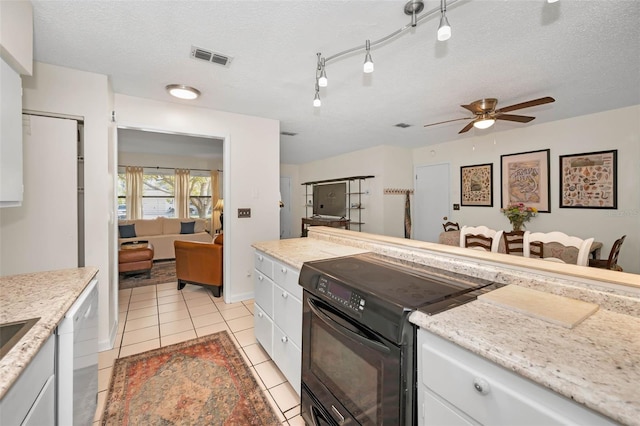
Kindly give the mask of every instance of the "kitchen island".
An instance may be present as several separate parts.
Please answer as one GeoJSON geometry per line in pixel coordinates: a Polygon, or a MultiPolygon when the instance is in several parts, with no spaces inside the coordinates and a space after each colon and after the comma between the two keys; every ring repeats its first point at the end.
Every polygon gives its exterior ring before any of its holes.
{"type": "Polygon", "coordinates": [[[11,276],[0,277],[0,324],[10,323],[35,318],[40,318],[6,355],[0,359],[0,400],[4,396],[55,330],[69,309],[97,273],[97,268],[87,267],[71,269],[23,274],[11,276]]]}
{"type": "Polygon", "coordinates": [[[435,267],[504,284],[516,285],[597,304],[600,310],[571,330],[503,308],[483,305],[478,301],[432,316],[417,312],[410,317],[413,323],[552,391],[622,424],[640,425],[640,396],[636,385],[640,380],[640,281],[637,275],[555,263],[417,241],[320,227],[310,229],[309,238],[258,243],[254,247],[297,269],[314,256],[314,239],[318,244],[318,252],[325,243],[352,247],[388,256],[402,263],[435,267]]]}

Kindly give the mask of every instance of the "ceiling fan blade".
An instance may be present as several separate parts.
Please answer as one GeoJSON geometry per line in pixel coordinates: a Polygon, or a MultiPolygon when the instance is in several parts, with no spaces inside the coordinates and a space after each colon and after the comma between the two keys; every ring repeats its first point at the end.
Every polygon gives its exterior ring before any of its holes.
{"type": "Polygon", "coordinates": [[[539,105],[555,102],[555,99],[551,97],[545,97],[521,103],[512,105],[496,110],[497,113],[502,112],[506,112],[513,111],[519,109],[527,108],[539,105]]]}
{"type": "Polygon", "coordinates": [[[469,120],[472,118],[466,117],[465,118],[461,118],[449,120],[433,123],[427,124],[423,126],[426,127],[442,124],[456,121],[465,120],[469,120]]]}
{"type": "Polygon", "coordinates": [[[498,120],[515,121],[513,122],[527,123],[535,119],[535,117],[518,115],[506,114],[496,114],[495,118],[498,120]]]}
{"type": "Polygon", "coordinates": [[[464,133],[468,131],[473,127],[473,122],[474,124],[475,120],[473,120],[465,126],[462,130],[458,132],[459,134],[464,133]]]}

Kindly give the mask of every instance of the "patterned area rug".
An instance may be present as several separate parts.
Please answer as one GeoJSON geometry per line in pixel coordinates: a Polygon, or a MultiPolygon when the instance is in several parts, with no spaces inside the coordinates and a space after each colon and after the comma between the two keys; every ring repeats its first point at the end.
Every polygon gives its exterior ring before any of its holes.
{"type": "Polygon", "coordinates": [[[151,285],[161,284],[171,282],[177,282],[175,264],[175,260],[168,260],[166,261],[158,261],[154,262],[151,272],[151,277],[147,279],[147,274],[144,272],[142,273],[123,276],[119,275],[119,289],[125,289],[151,285]]]}
{"type": "Polygon", "coordinates": [[[101,425],[278,425],[279,421],[227,332],[223,331],[196,339],[116,360],[101,425]]]}

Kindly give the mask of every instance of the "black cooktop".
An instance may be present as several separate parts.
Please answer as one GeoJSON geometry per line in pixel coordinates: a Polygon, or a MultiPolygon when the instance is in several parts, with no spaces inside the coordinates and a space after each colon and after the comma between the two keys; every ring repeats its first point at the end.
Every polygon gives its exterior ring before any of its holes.
{"type": "Polygon", "coordinates": [[[334,280],[355,290],[365,293],[370,297],[380,298],[411,310],[492,284],[492,282],[439,269],[406,262],[400,263],[387,257],[368,253],[364,254],[309,262],[305,264],[328,276],[334,280]]]}

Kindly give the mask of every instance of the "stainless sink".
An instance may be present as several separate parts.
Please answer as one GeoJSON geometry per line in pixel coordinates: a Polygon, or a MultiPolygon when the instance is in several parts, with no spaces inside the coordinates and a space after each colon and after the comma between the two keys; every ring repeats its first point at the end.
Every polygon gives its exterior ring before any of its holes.
{"type": "Polygon", "coordinates": [[[0,358],[2,358],[29,330],[34,325],[35,325],[40,318],[34,318],[32,319],[9,323],[1,324],[0,327],[0,358]]]}

